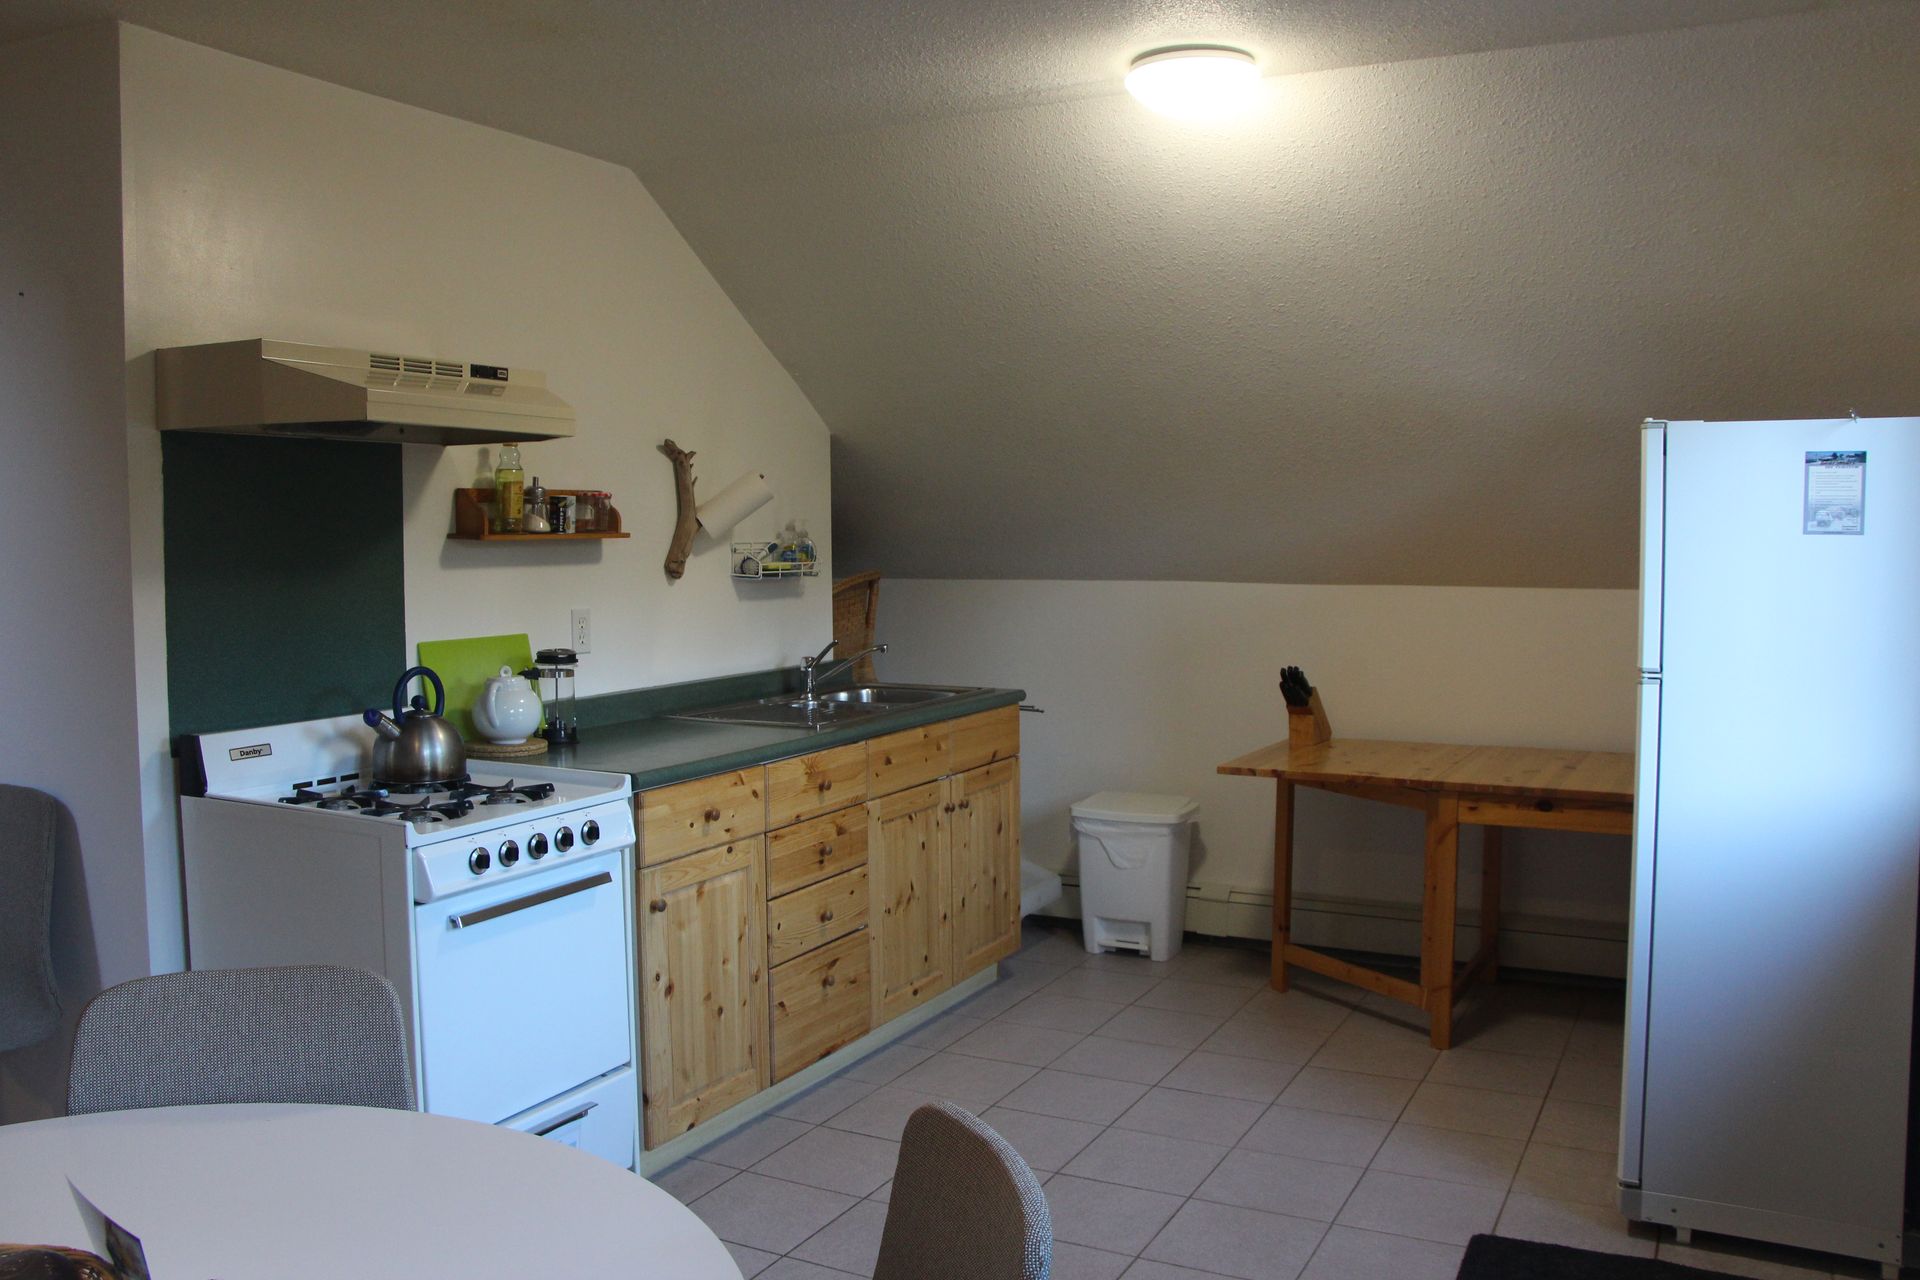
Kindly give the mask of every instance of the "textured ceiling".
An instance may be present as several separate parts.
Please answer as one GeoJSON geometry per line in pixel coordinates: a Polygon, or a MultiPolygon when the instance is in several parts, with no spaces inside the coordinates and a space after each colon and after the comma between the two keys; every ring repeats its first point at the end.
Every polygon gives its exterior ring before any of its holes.
{"type": "Polygon", "coordinates": [[[0,39],[109,14],[307,73],[632,165],[826,419],[835,436],[837,565],[919,575],[1630,586],[1634,576],[1636,421],[1643,416],[1785,416],[1913,412],[1920,403],[1913,303],[1920,294],[1920,5],[1742,0],[1323,0],[1319,3],[1078,2],[653,4],[332,0],[269,6],[232,0],[14,0],[0,7],[0,39]],[[1261,110],[1236,125],[1198,130],[1149,117],[1117,89],[1128,54],[1163,42],[1212,37],[1253,47],[1271,73],[1261,110]]]}

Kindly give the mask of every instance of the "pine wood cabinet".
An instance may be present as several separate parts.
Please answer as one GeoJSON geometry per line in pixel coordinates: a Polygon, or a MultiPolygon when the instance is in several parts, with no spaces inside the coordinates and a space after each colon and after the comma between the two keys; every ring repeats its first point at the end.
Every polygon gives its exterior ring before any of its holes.
{"type": "Polygon", "coordinates": [[[867,803],[871,906],[873,1021],[882,1024],[953,985],[953,951],[949,892],[951,863],[948,812],[952,808],[947,784],[936,781],[867,803]]]}
{"type": "Polygon", "coordinates": [[[638,925],[645,1143],[649,1150],[753,1096],[1016,951],[1019,943],[1019,797],[1017,709],[1006,707],[746,769],[651,789],[635,797],[639,842],[638,925]]]}
{"type": "Polygon", "coordinates": [[[762,1090],[770,1083],[763,839],[755,836],[640,870],[637,937],[640,955],[644,1125],[646,1146],[652,1148],[762,1090]]]}
{"type": "Polygon", "coordinates": [[[1019,782],[1017,765],[1010,759],[949,778],[951,865],[950,911],[956,974],[964,977],[1016,952],[1019,944],[1020,902],[1019,782]]]}

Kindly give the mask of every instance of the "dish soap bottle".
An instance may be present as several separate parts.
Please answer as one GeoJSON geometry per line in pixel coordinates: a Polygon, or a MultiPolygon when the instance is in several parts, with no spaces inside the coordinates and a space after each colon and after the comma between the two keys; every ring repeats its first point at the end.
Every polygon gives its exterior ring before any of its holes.
{"type": "Polygon", "coordinates": [[[495,531],[505,533],[521,532],[523,527],[523,493],[524,473],[517,443],[508,442],[502,446],[495,471],[495,531]]]}
{"type": "Polygon", "coordinates": [[[796,534],[795,543],[798,560],[803,564],[813,564],[816,559],[816,547],[807,530],[805,520],[797,520],[794,525],[796,534]]]}

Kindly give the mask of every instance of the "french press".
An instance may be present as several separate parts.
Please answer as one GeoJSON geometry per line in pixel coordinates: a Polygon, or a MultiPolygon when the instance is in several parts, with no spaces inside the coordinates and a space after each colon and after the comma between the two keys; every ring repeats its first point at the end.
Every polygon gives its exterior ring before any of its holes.
{"type": "Polygon", "coordinates": [[[575,695],[575,679],[578,654],[570,648],[541,649],[535,656],[534,665],[521,672],[522,676],[537,682],[545,709],[546,722],[539,734],[551,745],[571,744],[578,741],[575,695]]]}

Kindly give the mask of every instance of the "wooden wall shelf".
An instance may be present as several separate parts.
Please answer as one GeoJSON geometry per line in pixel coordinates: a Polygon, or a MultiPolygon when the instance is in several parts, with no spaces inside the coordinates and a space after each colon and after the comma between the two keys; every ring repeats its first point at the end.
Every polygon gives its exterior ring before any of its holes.
{"type": "MultiPolygon", "coordinates": [[[[491,529],[487,513],[494,491],[490,488],[455,488],[454,493],[454,531],[448,539],[493,542],[550,542],[625,539],[632,536],[621,529],[622,519],[617,508],[609,506],[606,523],[611,527],[586,532],[552,533],[498,533],[491,529]]],[[[548,496],[579,495],[586,491],[548,488],[548,496]]]]}

